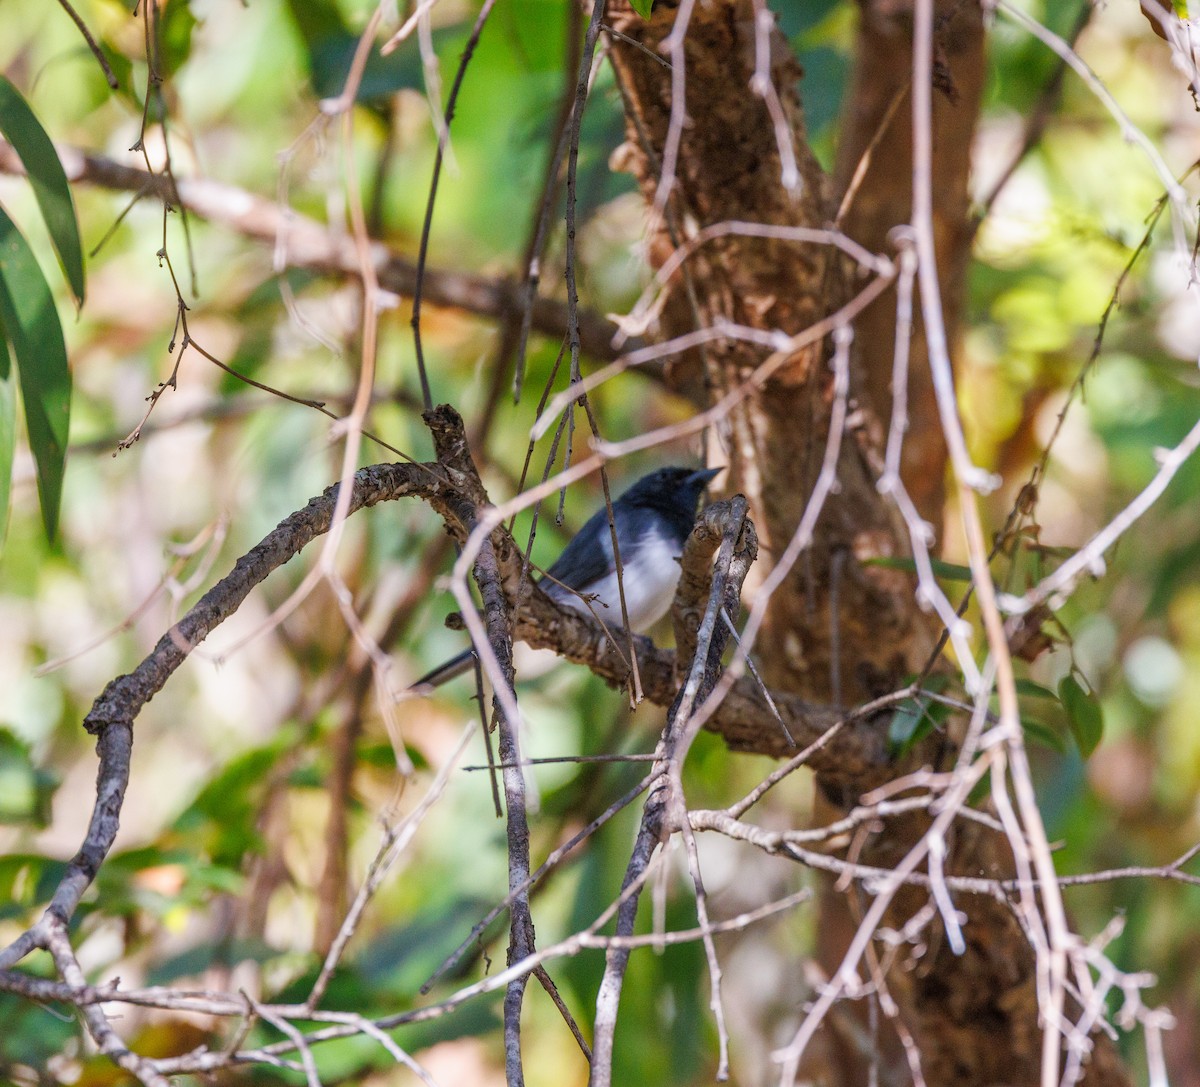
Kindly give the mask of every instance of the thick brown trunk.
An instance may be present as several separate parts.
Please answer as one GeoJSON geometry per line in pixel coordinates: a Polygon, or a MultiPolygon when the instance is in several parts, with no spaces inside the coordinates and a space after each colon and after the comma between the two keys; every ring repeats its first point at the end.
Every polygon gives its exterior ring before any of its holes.
{"type": "MultiPolygon", "coordinates": [[[[836,170],[838,200],[845,203],[841,226],[852,237],[874,251],[887,249],[889,233],[910,221],[912,206],[912,3],[893,0],[862,0],[853,76],[843,112],[836,170]]],[[[951,342],[960,323],[970,238],[968,183],[970,156],[986,70],[981,13],[975,4],[943,0],[937,4],[933,109],[933,222],[943,310],[951,342]]],[[[918,306],[908,376],[909,429],[904,446],[901,476],[921,515],[941,531],[946,452],[935,404],[918,306]]],[[[891,385],[896,313],[894,292],[890,291],[866,310],[857,326],[864,395],[874,415],[886,425],[892,413],[891,385]]]]}
{"type": "MultiPolygon", "coordinates": [[[[838,466],[838,490],[824,505],[814,541],[771,604],[759,649],[768,682],[818,700],[852,705],[894,688],[904,674],[919,668],[933,643],[930,628],[915,606],[908,577],[863,562],[907,552],[892,509],[879,497],[870,458],[875,447],[870,414],[855,411],[854,396],[838,466]]],[[[667,214],[650,241],[650,257],[656,267],[705,227],[738,220],[778,226],[825,227],[833,217],[829,182],[807,146],[797,90],[800,68],[783,39],[772,34],[772,79],[787,117],[801,180],[798,194],[782,186],[780,152],[766,106],[750,89],[755,70],[754,6],[747,0],[694,7],[684,42],[686,117],[667,214]]],[[[817,480],[829,426],[832,386],[826,341],[797,351],[762,386],[755,386],[715,429],[732,474],[726,489],[748,495],[758,528],[764,572],[779,560],[797,528],[817,480]]],[[[837,251],[826,245],[728,234],[701,245],[670,282],[661,322],[664,336],[725,322],[796,335],[836,308],[864,283],[837,251]]],[[[634,172],[650,205],[656,200],[671,112],[671,73],[644,53],[617,41],[611,54],[629,109],[628,144],[622,161],[634,172]]],[[[712,402],[741,387],[771,351],[756,345],[723,340],[678,361],[674,377],[683,385],[703,380],[712,402]]],[[[674,26],[674,11],[657,9],[650,23],[613,9],[611,17],[622,32],[657,51],[674,26]]]]}
{"type": "MultiPolygon", "coordinates": [[[[825,176],[807,146],[798,88],[799,66],[779,33],[771,33],[771,77],[787,120],[802,185],[798,195],[783,188],[778,140],[765,103],[751,90],[755,67],[755,8],[751,0],[710,0],[687,9],[659,3],[648,23],[619,4],[609,5],[609,21],[624,35],[679,66],[679,56],[661,49],[683,11],[691,10],[683,47],[685,116],[666,216],[651,238],[650,259],[657,268],[704,228],[727,221],[829,227],[867,149],[870,155],[840,224],[875,253],[888,251],[887,233],[911,219],[911,2],[863,0],[855,79],[847,103],[835,184],[825,176]]],[[[813,543],[772,598],[756,651],[768,683],[815,701],[851,706],[895,688],[923,665],[937,635],[930,618],[916,606],[910,578],[866,563],[871,557],[907,554],[907,538],[888,500],[876,491],[882,437],[891,413],[890,387],[895,325],[894,292],[889,291],[856,319],[849,421],[837,464],[838,488],[824,505],[813,543]]],[[[935,934],[920,954],[907,948],[888,976],[930,1087],[1037,1083],[1041,1044],[1032,949],[1007,905],[977,897],[955,902],[967,914],[965,954],[955,956],[935,934]]],[[[796,352],[764,383],[755,385],[715,430],[732,473],[727,489],[747,494],[759,533],[763,574],[777,562],[796,530],[817,480],[834,402],[827,341],[796,352]]],[[[866,276],[827,245],[726,235],[702,244],[670,281],[659,332],[664,338],[723,321],[795,335],[831,313],[862,289],[866,276]]],[[[938,0],[934,79],[935,238],[950,342],[960,321],[969,236],[967,227],[969,154],[983,83],[983,26],[977,4],[938,0]]],[[[628,143],[620,160],[637,178],[649,207],[657,201],[671,117],[673,71],[619,37],[610,52],[626,104],[628,143]]],[[[913,345],[904,476],[923,516],[940,528],[945,457],[919,325],[913,345]]],[[[712,403],[741,386],[771,352],[766,348],[722,340],[676,361],[673,376],[680,385],[705,388],[712,403]]],[[[1011,860],[1003,837],[969,824],[952,838],[952,871],[1007,876],[1011,860]]],[[[912,817],[871,838],[861,860],[894,866],[928,827],[926,820],[912,817]]],[[[1086,1083],[1123,1085],[1129,1081],[1106,1038],[1098,1037],[1086,1083]]],[[[914,887],[898,896],[887,923],[897,929],[929,900],[927,891],[914,887]]],[[[824,1061],[831,1082],[864,1083],[855,1060],[824,1061]]],[[[821,1052],[840,1052],[835,1038],[821,1052]]]]}

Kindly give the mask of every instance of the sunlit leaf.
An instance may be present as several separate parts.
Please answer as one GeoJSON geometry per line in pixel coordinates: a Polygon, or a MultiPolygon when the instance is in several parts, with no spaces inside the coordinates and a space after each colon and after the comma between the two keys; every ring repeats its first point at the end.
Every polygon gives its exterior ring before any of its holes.
{"type": "Polygon", "coordinates": [[[630,5],[636,13],[644,19],[649,19],[653,8],[653,0],[630,0],[630,5]]]}
{"type": "Polygon", "coordinates": [[[70,410],[71,380],[65,344],[52,294],[33,253],[11,219],[0,208],[0,320],[16,361],[30,446],[35,462],[43,522],[48,539],[56,536],[64,472],[70,410]]]}
{"type": "Polygon", "coordinates": [[[172,0],[165,5],[165,10],[160,18],[159,31],[160,62],[165,76],[169,76],[177,71],[190,57],[193,33],[198,23],[190,4],[181,0],[172,0]]]}
{"type": "Polygon", "coordinates": [[[1103,733],[1103,719],[1102,708],[1095,694],[1086,690],[1073,674],[1069,674],[1059,683],[1059,696],[1067,712],[1069,726],[1081,753],[1085,758],[1089,757],[1099,744],[1103,733]]]}
{"type": "Polygon", "coordinates": [[[32,824],[39,827],[48,826],[51,810],[51,800],[58,783],[58,778],[37,766],[27,743],[8,729],[0,728],[0,823],[15,824],[32,824]]]}
{"type": "Polygon", "coordinates": [[[84,263],[74,204],[64,171],[51,141],[24,99],[10,81],[0,75],[0,131],[12,146],[24,167],[64,272],[78,303],[82,304],[85,292],[84,263]]]}

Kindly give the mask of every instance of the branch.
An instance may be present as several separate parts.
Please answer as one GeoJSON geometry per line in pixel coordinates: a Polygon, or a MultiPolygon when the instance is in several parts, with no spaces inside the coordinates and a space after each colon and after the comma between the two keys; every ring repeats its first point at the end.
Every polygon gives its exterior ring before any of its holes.
{"type": "MultiPolygon", "coordinates": [[[[439,461],[376,465],[358,470],[346,496],[338,483],[283,520],[180,620],[133,671],[109,682],[84,719],[84,727],[96,736],[99,759],[97,798],[88,833],[40,920],[0,953],[0,971],[6,971],[35,949],[51,950],[63,982],[74,992],[91,997],[67,937],[69,923],[115,840],[129,777],[134,720],[197,645],[239,608],[253,589],[312,540],[360,509],[404,497],[420,498],[442,517],[449,534],[464,545],[478,534],[478,525],[495,512],[471,462],[462,419],[445,405],[425,414],[439,461]]],[[[667,826],[681,827],[690,841],[677,769],[700,721],[691,711],[716,683],[727,628],[716,621],[719,613],[737,614],[740,586],[757,550],[743,497],[708,511],[689,542],[687,568],[676,602],[682,616],[690,616],[689,604],[707,595],[708,604],[696,638],[683,640],[693,666],[682,689],[676,681],[673,652],[661,650],[642,637],[634,641],[646,695],[654,702],[674,705],[671,733],[659,752],[669,771],[648,801],[643,844],[652,848],[667,826]],[[718,539],[722,539],[719,577],[704,571],[718,539]]],[[[489,645],[494,655],[510,670],[509,611],[516,609],[515,633],[533,644],[552,648],[614,682],[622,682],[630,668],[609,634],[590,618],[558,607],[528,579],[521,553],[509,533],[498,524],[477,551],[476,576],[484,593],[489,645]]],[[[832,727],[839,722],[832,710],[812,708],[793,696],[772,697],[751,679],[738,682],[706,726],[724,734],[735,747],[740,735],[762,736],[764,717],[782,721],[797,740],[824,738],[825,746],[814,744],[813,767],[854,778],[860,788],[886,771],[887,751],[869,708],[857,726],[832,727]]],[[[527,973],[540,969],[545,957],[535,947],[527,900],[530,877],[520,754],[510,727],[517,721],[511,686],[497,697],[497,711],[507,733],[501,749],[510,819],[510,844],[516,845],[510,878],[510,905],[514,929],[508,975],[513,1013],[505,1017],[514,1035],[527,973]]],[[[162,1087],[164,1063],[139,1057],[121,1042],[98,1003],[84,999],[86,1029],[103,1051],[148,1086],[162,1087]]],[[[282,1009],[271,1009],[272,1019],[309,1066],[312,1037],[304,1038],[293,1029],[282,1009]]],[[[708,924],[695,846],[690,851],[701,925],[708,924]]],[[[616,908],[634,911],[642,877],[637,875],[616,908]]],[[[713,945],[707,945],[716,1011],[720,974],[713,945]]],[[[321,1018],[314,1009],[304,1006],[303,1015],[321,1018]]],[[[780,752],[793,750],[780,738],[780,752]]]]}
{"type": "MultiPolygon", "coordinates": [[[[304,215],[238,187],[205,178],[181,178],[177,180],[178,198],[186,210],[247,237],[273,245],[285,266],[359,278],[361,272],[354,238],[331,230],[304,215]]],[[[522,281],[425,268],[421,294],[430,303],[491,318],[520,315],[528,301],[522,281]]],[[[171,204],[175,201],[171,179],[70,146],[56,145],[68,180],[155,198],[171,204]]],[[[370,254],[380,288],[396,295],[413,298],[417,282],[417,266],[378,241],[371,243],[370,254]]],[[[608,361],[618,356],[611,342],[617,327],[604,316],[582,309],[578,315],[578,332],[582,348],[589,356],[608,361]]],[[[566,304],[543,296],[532,298],[532,329],[555,340],[567,336],[568,321],[566,304]]],[[[0,172],[21,175],[26,172],[11,145],[0,140],[0,172]]]]}
{"type": "MultiPolygon", "coordinates": [[[[472,571],[481,596],[488,644],[497,661],[504,684],[503,692],[498,685],[493,696],[493,717],[497,724],[505,799],[510,921],[509,967],[528,959],[536,949],[534,927],[529,903],[530,867],[530,834],[527,813],[525,780],[519,741],[519,719],[506,708],[515,703],[510,610],[515,594],[506,593],[499,555],[513,555],[512,539],[485,540],[472,571]]],[[[455,501],[459,525],[467,537],[477,529],[477,513],[487,497],[470,456],[461,418],[446,408],[426,413],[440,460],[461,476],[475,501],[455,501]]],[[[518,974],[507,984],[504,1002],[504,1027],[506,1078],[510,1087],[524,1085],[520,1041],[521,1011],[529,974],[518,974]]]]}
{"type": "MultiPolygon", "coordinates": [[[[35,949],[45,947],[51,924],[69,921],[113,843],[128,781],[134,719],[193,651],[218,625],[235,613],[252,590],[332,525],[340,485],[334,485],[282,521],[160,639],[152,651],[132,672],[110,681],[82,722],[97,739],[99,766],[96,804],[85,841],[72,861],[41,921],[0,952],[0,970],[9,968],[35,949]]],[[[426,415],[442,463],[381,464],[362,468],[355,474],[346,514],[408,496],[423,499],[445,520],[447,530],[462,544],[468,538],[475,511],[489,504],[468,461],[462,419],[445,405],[426,415]]],[[[520,602],[513,634],[538,648],[551,648],[614,684],[623,683],[630,668],[606,632],[590,618],[560,607],[525,578],[527,597],[520,602]]],[[[875,780],[889,763],[884,740],[867,716],[844,728],[812,757],[813,768],[861,783],[875,780]]],[[[724,736],[732,748],[751,746],[763,754],[762,736],[776,720],[767,696],[750,677],[736,683],[706,727],[724,736]]],[[[647,637],[633,638],[646,696],[657,705],[671,705],[678,691],[674,675],[674,652],[657,648],[647,637]]],[[[815,741],[843,717],[832,710],[811,705],[794,696],[780,694],[773,697],[781,719],[797,745],[815,741]]],[[[522,555],[507,531],[498,527],[491,536],[497,571],[507,599],[516,600],[522,583],[522,555]]],[[[792,753],[782,735],[777,734],[774,754],[792,753]]]]}
{"type": "MultiPolygon", "coordinates": [[[[693,711],[715,687],[721,671],[720,660],[728,635],[718,616],[739,611],[741,586],[757,553],[757,537],[747,514],[747,500],[741,495],[709,507],[685,544],[682,578],[675,599],[675,623],[681,657],[688,665],[655,753],[654,780],[648,793],[639,830],[622,885],[616,932],[618,938],[632,936],[640,898],[655,851],[677,829],[682,832],[688,852],[700,924],[708,927],[707,908],[692,834],[688,824],[680,770],[694,733],[693,711]],[[703,616],[697,620],[697,605],[704,600],[703,616]]],[[[596,1087],[608,1087],[612,1082],[612,1057],[618,1009],[630,950],[618,945],[609,948],[597,1001],[591,1083],[596,1087]]],[[[704,940],[711,980],[711,1005],[718,1027],[720,1045],[719,1080],[727,1078],[727,1039],[719,993],[720,969],[710,937],[704,940]]]]}

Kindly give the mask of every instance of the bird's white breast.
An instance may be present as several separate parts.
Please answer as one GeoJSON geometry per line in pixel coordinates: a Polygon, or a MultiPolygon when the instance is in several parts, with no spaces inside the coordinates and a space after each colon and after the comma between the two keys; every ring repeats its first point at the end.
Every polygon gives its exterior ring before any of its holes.
{"type": "MultiPolygon", "coordinates": [[[[671,605],[680,575],[678,544],[654,529],[649,529],[639,538],[630,555],[622,554],[622,582],[631,629],[637,632],[645,631],[667,612],[671,605]]],[[[591,609],[609,627],[623,626],[617,575],[614,571],[594,584],[587,594],[591,607],[578,595],[560,590],[551,593],[563,605],[585,613],[591,609]]],[[[604,540],[610,549],[611,542],[604,540]]]]}

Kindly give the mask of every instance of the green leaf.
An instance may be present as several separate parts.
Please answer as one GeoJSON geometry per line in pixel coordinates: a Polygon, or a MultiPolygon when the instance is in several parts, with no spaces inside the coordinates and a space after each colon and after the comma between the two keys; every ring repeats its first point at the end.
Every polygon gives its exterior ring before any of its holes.
{"type": "MultiPolygon", "coordinates": [[[[70,1046],[78,1031],[73,1017],[50,1005],[35,1004],[26,998],[7,993],[0,997],[0,1019],[4,1024],[4,1030],[0,1036],[0,1065],[7,1068],[16,1065],[38,1068],[43,1067],[70,1046]]],[[[14,1082],[6,1076],[5,1082],[14,1082]]]]}
{"type": "Polygon", "coordinates": [[[1018,678],[1014,683],[1018,694],[1029,697],[1057,700],[1059,696],[1053,691],[1027,678],[1018,678]]]}
{"type": "Polygon", "coordinates": [[[24,166],[62,268],[78,304],[82,304],[85,292],[84,263],[75,210],[68,182],[52,142],[19,92],[6,78],[0,75],[0,131],[12,146],[24,166]]]}
{"type": "Polygon", "coordinates": [[[51,860],[35,853],[13,853],[0,857],[0,920],[10,920],[23,917],[27,911],[32,910],[49,899],[66,872],[66,862],[51,860]]]}
{"type": "Polygon", "coordinates": [[[159,33],[161,73],[168,78],[176,73],[189,58],[192,45],[192,37],[198,21],[192,12],[190,3],[185,0],[169,0],[161,17],[159,33]]]}
{"type": "Polygon", "coordinates": [[[43,521],[48,539],[56,536],[65,464],[71,392],[71,380],[63,334],[51,292],[33,253],[11,219],[0,208],[0,323],[16,361],[30,446],[35,460],[43,521]]]}
{"type": "Polygon", "coordinates": [[[166,985],[183,977],[196,977],[215,966],[227,967],[249,961],[262,965],[279,959],[282,953],[257,937],[229,939],[224,938],[198,944],[168,957],[152,967],[147,975],[146,984],[154,986],[166,985]]]}
{"type": "Polygon", "coordinates": [[[15,375],[12,364],[12,360],[2,322],[0,320],[0,549],[3,548],[8,528],[12,465],[15,445],[15,375]]]}
{"type": "MultiPolygon", "coordinates": [[[[396,752],[391,743],[365,743],[358,746],[355,759],[359,765],[365,765],[389,771],[396,770],[396,752]]],[[[405,751],[417,769],[423,771],[428,769],[430,765],[426,754],[411,745],[405,744],[405,751]]]]}
{"type": "Polygon", "coordinates": [[[1066,711],[1071,732],[1083,757],[1088,758],[1101,741],[1103,731],[1103,717],[1101,705],[1094,693],[1086,690],[1073,674],[1069,674],[1059,683],[1059,696],[1066,711]]]}
{"type": "Polygon", "coordinates": [[[1033,719],[1022,717],[1021,722],[1022,728],[1026,736],[1032,741],[1048,747],[1061,754],[1065,752],[1065,745],[1063,739],[1053,727],[1033,719]]]}
{"type": "MultiPolygon", "coordinates": [[[[342,94],[361,36],[345,24],[339,5],[331,0],[289,0],[289,10],[305,42],[314,92],[318,98],[330,98],[342,94]]],[[[376,49],[370,51],[355,95],[359,103],[376,103],[386,99],[403,89],[423,89],[424,77],[419,51],[409,43],[406,48],[399,49],[385,56],[376,49]]],[[[450,41],[462,36],[459,25],[441,26],[432,32],[435,49],[442,56],[450,41]]]]}
{"type": "Polygon", "coordinates": [[[649,19],[651,14],[654,0],[630,0],[630,5],[636,13],[644,19],[649,19]]]}
{"type": "MultiPolygon", "coordinates": [[[[949,715],[949,707],[940,702],[936,702],[927,694],[923,692],[899,703],[890,722],[888,732],[889,747],[897,755],[906,752],[926,736],[937,726],[943,723],[949,715]]],[[[935,693],[945,690],[948,681],[946,677],[932,676],[926,681],[926,690],[935,693]]]]}
{"type": "Polygon", "coordinates": [[[28,744],[7,728],[0,727],[0,824],[29,824],[39,827],[49,826],[52,796],[60,781],[54,775],[38,767],[33,760],[28,744]]]}
{"type": "MultiPolygon", "coordinates": [[[[964,582],[971,582],[972,573],[969,567],[932,558],[929,563],[935,576],[944,580],[964,582]]],[[[882,556],[865,560],[863,565],[889,569],[901,570],[910,573],[916,573],[916,564],[912,558],[882,556]]]]}

